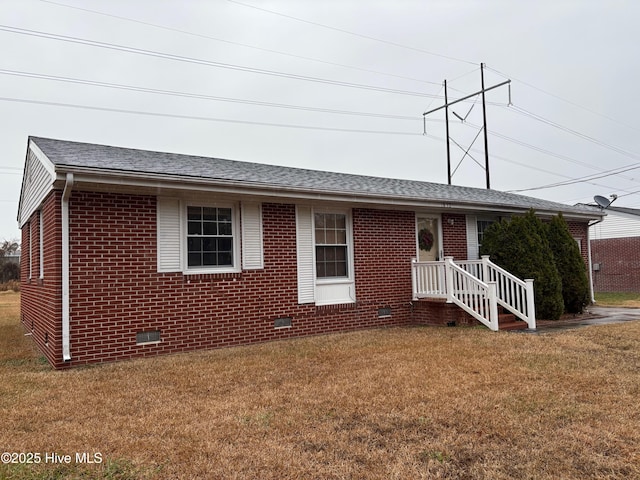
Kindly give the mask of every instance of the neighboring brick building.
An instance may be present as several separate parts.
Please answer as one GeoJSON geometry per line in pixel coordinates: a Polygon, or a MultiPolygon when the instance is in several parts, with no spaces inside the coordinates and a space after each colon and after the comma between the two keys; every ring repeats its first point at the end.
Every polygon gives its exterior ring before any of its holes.
{"type": "Polygon", "coordinates": [[[610,206],[604,211],[608,214],[603,221],[592,226],[590,234],[594,291],[599,292],[631,292],[640,293],[640,209],[636,209],[610,206]]]}
{"type": "Polygon", "coordinates": [[[586,250],[588,221],[600,218],[596,209],[568,206],[528,197],[481,189],[323,172],[30,137],[18,217],[22,233],[22,321],[47,359],[57,368],[182,351],[229,346],[322,333],[411,324],[434,317],[412,303],[412,259],[440,260],[445,256],[477,258],[480,219],[514,215],[534,208],[543,218],[562,212],[586,250]]]}

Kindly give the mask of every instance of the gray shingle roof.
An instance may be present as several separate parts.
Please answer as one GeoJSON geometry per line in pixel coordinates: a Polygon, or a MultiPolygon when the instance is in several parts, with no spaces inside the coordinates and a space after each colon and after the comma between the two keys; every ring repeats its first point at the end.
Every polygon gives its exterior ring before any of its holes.
{"type": "Polygon", "coordinates": [[[208,182],[227,181],[245,183],[249,186],[263,186],[273,188],[304,190],[317,192],[413,200],[419,199],[457,204],[485,205],[489,207],[524,209],[533,208],[537,210],[582,214],[600,216],[598,209],[582,205],[573,206],[520,195],[492,190],[427,182],[338,173],[222,159],[132,149],[35,137],[30,138],[58,169],[62,167],[72,170],[76,167],[101,170],[143,173],[201,179],[208,182]]]}

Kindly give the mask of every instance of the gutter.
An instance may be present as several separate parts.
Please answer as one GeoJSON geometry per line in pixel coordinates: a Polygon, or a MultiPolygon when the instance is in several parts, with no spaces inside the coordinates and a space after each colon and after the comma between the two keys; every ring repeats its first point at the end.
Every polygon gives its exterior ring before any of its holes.
{"type": "MultiPolygon", "coordinates": [[[[263,182],[242,181],[225,179],[210,179],[199,177],[188,177],[172,174],[163,174],[102,169],[98,171],[94,168],[86,167],[72,167],[76,177],[76,184],[86,183],[95,188],[99,185],[120,188],[133,187],[138,193],[140,188],[149,188],[152,195],[157,195],[159,189],[172,189],[196,191],[207,191],[225,194],[254,195],[269,198],[279,198],[358,203],[365,205],[379,205],[415,208],[431,208],[443,212],[485,211],[489,208],[501,212],[512,214],[526,213],[532,207],[537,214],[553,216],[560,212],[567,218],[579,220],[591,220],[598,216],[592,212],[572,209],[572,207],[559,204],[557,209],[552,206],[522,206],[499,202],[487,202],[480,200],[467,200],[444,198],[428,198],[417,196],[400,196],[390,193],[369,193],[365,191],[353,192],[316,187],[271,185],[263,182]]],[[[71,173],[68,166],[62,165],[58,169],[62,174],[71,173]]]]}
{"type": "Polygon", "coordinates": [[[62,345],[63,361],[71,361],[70,346],[70,294],[69,255],[70,251],[69,244],[69,200],[74,183],[74,177],[73,173],[67,173],[63,192],[61,205],[62,209],[62,345]]]}

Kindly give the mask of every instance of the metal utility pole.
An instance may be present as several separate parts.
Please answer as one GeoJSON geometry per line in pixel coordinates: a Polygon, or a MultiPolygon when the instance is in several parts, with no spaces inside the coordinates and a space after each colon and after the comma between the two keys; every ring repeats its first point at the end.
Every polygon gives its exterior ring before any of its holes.
{"type": "MultiPolygon", "coordinates": [[[[486,114],[485,92],[484,79],[484,75],[483,73],[484,65],[483,63],[480,64],[481,82],[482,102],[483,110],[483,123],[485,151],[485,162],[486,184],[486,188],[490,190],[490,177],[489,164],[488,141],[487,123],[486,114]]],[[[446,98],[445,101],[446,104],[446,98]]]]}
{"type": "Polygon", "coordinates": [[[451,185],[452,183],[451,165],[450,158],[450,146],[449,123],[448,107],[447,86],[447,81],[445,78],[444,83],[445,112],[446,132],[446,142],[447,160],[447,164],[448,184],[451,185]]]}
{"type": "MultiPolygon", "coordinates": [[[[469,99],[482,93],[483,117],[484,141],[485,145],[485,160],[486,182],[486,188],[490,189],[490,179],[487,126],[486,113],[485,92],[486,92],[505,85],[510,84],[511,80],[507,80],[498,84],[485,88],[484,83],[484,76],[483,71],[484,67],[484,63],[480,63],[481,77],[481,90],[456,100],[449,103],[447,96],[447,83],[445,79],[444,83],[445,99],[445,104],[441,106],[423,113],[423,119],[427,115],[445,108],[446,133],[447,139],[447,160],[448,182],[450,185],[452,182],[450,159],[449,134],[449,126],[448,107],[455,104],[469,99]]],[[[426,121],[425,123],[425,134],[426,132],[426,121]]]]}

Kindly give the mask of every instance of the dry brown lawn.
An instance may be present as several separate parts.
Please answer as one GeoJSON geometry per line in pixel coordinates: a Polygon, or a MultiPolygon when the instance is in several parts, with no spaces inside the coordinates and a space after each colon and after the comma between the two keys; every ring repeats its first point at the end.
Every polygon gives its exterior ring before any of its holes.
{"type": "Polygon", "coordinates": [[[0,293],[0,451],[12,452],[101,453],[103,464],[0,465],[0,478],[33,479],[57,478],[302,479],[640,479],[640,321],[540,335],[493,333],[483,328],[410,328],[377,330],[162,357],[54,372],[41,359],[18,324],[18,293],[0,293]]]}

